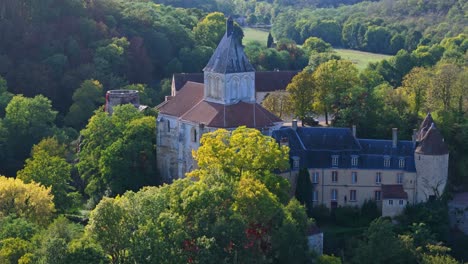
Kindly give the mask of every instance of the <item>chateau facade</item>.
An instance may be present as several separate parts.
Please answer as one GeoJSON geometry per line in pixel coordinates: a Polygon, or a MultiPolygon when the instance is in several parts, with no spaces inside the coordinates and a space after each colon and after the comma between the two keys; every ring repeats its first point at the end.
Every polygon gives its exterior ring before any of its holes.
{"type": "Polygon", "coordinates": [[[290,148],[291,170],[281,174],[291,179],[297,178],[299,168],[307,168],[314,186],[313,197],[314,203],[325,205],[330,208],[347,205],[360,206],[367,200],[376,200],[381,206],[383,216],[394,216],[400,214],[406,205],[423,202],[441,195],[447,182],[449,153],[446,145],[430,114],[428,114],[418,131],[414,133],[412,141],[398,140],[397,131],[394,127],[392,140],[360,139],[356,137],[356,129],[341,128],[297,127],[297,123],[293,123],[293,127],[284,127],[273,132],[272,136],[281,144],[287,144],[290,148]]]}
{"type": "Polygon", "coordinates": [[[240,39],[234,32],[233,20],[229,18],[226,25],[226,32],[203,71],[203,83],[187,81],[178,92],[166,98],[166,101],[158,106],[159,113],[157,121],[157,157],[158,167],[165,181],[170,182],[175,179],[184,177],[186,172],[193,170],[196,166],[192,157],[192,150],[197,150],[200,144],[199,140],[203,133],[215,131],[220,128],[232,130],[240,126],[245,126],[258,129],[267,135],[281,126],[283,121],[256,103],[255,71],[244,53],[240,39]]]}

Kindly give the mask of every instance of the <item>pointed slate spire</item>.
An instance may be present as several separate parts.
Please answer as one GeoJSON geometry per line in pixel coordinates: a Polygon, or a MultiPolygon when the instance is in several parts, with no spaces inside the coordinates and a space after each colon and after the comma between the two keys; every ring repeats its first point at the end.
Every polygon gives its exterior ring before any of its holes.
{"type": "Polygon", "coordinates": [[[421,124],[417,134],[417,138],[416,139],[417,141],[421,141],[429,129],[432,124],[434,124],[434,121],[430,112],[429,111],[427,115],[421,124]]]}
{"type": "Polygon", "coordinates": [[[226,22],[226,32],[217,47],[214,53],[206,66],[202,71],[206,72],[223,73],[221,74],[230,73],[253,72],[255,71],[244,52],[241,42],[238,35],[234,33],[234,25],[232,17],[229,17],[226,22]]]}
{"type": "Polygon", "coordinates": [[[431,124],[415,151],[416,153],[424,155],[444,155],[449,153],[447,145],[446,145],[442,136],[440,132],[436,127],[434,123],[431,124]]]}

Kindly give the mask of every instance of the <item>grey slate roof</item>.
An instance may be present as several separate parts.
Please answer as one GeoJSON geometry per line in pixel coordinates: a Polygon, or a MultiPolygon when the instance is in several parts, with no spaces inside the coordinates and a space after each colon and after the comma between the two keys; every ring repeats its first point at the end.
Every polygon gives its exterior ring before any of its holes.
{"type": "Polygon", "coordinates": [[[239,38],[233,31],[232,19],[227,19],[227,30],[225,34],[218,45],[214,53],[206,66],[203,70],[204,72],[224,73],[254,72],[255,70],[249,61],[247,57],[244,52],[243,47],[239,38]]]}
{"type": "Polygon", "coordinates": [[[435,126],[433,122],[421,140],[418,147],[416,149],[416,153],[426,155],[444,155],[449,153],[447,145],[446,145],[440,132],[435,126]]]}
{"type": "Polygon", "coordinates": [[[273,131],[272,135],[279,143],[281,139],[287,138],[289,142],[290,152],[290,157],[295,156],[300,157],[300,166],[308,168],[332,168],[332,155],[338,156],[338,168],[351,168],[389,170],[403,170],[409,172],[415,172],[414,152],[416,145],[411,141],[398,141],[397,148],[392,148],[392,140],[356,139],[349,128],[298,127],[295,132],[291,127],[282,127],[280,130],[273,131]],[[354,167],[351,163],[351,157],[358,157],[358,165],[354,167]],[[390,167],[384,167],[384,160],[390,157],[390,167]],[[404,159],[405,163],[403,168],[398,167],[400,159],[404,159]]]}

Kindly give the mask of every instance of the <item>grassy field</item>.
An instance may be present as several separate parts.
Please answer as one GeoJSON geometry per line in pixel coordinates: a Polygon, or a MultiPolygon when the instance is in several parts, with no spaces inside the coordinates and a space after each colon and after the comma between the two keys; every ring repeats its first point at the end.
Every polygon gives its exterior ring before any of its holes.
{"type": "Polygon", "coordinates": [[[266,30],[255,28],[251,28],[245,27],[247,28],[243,28],[244,34],[243,44],[245,45],[246,44],[253,41],[259,41],[262,45],[266,46],[268,35],[268,30],[264,29],[266,30]]]}
{"type": "MultiPolygon", "coordinates": [[[[361,70],[367,67],[368,64],[372,62],[377,62],[390,57],[389,55],[379,54],[360,51],[347,49],[335,49],[338,55],[344,59],[352,61],[357,67],[357,68],[361,70]]],[[[268,30],[266,30],[255,28],[251,28],[245,27],[247,28],[243,28],[244,34],[243,45],[253,41],[259,41],[262,45],[266,46],[268,35],[268,30]]]]}
{"type": "Polygon", "coordinates": [[[361,70],[365,68],[369,63],[373,62],[377,62],[388,58],[392,56],[381,54],[371,53],[360,51],[345,49],[335,49],[335,50],[339,56],[343,59],[349,60],[353,62],[357,67],[357,68],[361,70]]]}

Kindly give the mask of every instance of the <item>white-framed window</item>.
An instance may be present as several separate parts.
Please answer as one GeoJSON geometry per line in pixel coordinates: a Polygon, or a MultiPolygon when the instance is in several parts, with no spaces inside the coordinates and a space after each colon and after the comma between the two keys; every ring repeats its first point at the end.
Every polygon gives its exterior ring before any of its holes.
{"type": "Polygon", "coordinates": [[[377,185],[381,184],[382,179],[381,176],[381,172],[376,172],[376,177],[375,181],[377,185]]]}
{"type": "Polygon", "coordinates": [[[351,182],[355,184],[355,182],[356,184],[358,180],[357,177],[357,172],[352,172],[351,175],[351,179],[352,177],[351,182]]]}
{"type": "Polygon", "coordinates": [[[381,191],[379,190],[377,191],[375,191],[375,199],[376,201],[380,201],[381,199],[381,191]]]}
{"type": "Polygon", "coordinates": [[[404,174],[402,173],[397,173],[397,184],[403,184],[404,174]]]}
{"type": "Polygon", "coordinates": [[[351,156],[351,166],[357,166],[358,164],[358,156],[351,156]]]}
{"type": "Polygon", "coordinates": [[[337,155],[332,155],[332,167],[336,167],[338,166],[338,162],[339,156],[337,155]]]}
{"type": "Polygon", "coordinates": [[[350,200],[351,202],[356,201],[356,197],[357,191],[355,190],[350,190],[350,200]]]}
{"type": "Polygon", "coordinates": [[[312,177],[312,183],[317,184],[319,183],[319,172],[313,172],[312,177]]]}
{"type": "Polygon", "coordinates": [[[336,189],[332,189],[331,192],[331,200],[333,201],[337,201],[338,199],[338,190],[336,189]]]}
{"type": "Polygon", "coordinates": [[[385,156],[384,159],[384,167],[390,167],[390,163],[391,159],[389,156],[385,156]]]}
{"type": "Polygon", "coordinates": [[[312,201],[318,201],[318,191],[313,191],[313,194],[312,201]]]}
{"type": "Polygon", "coordinates": [[[338,171],[332,171],[332,182],[336,183],[337,181],[338,183],[338,171]]]}
{"type": "Polygon", "coordinates": [[[299,167],[299,159],[300,161],[299,157],[295,156],[292,157],[293,161],[293,169],[298,169],[299,167]]]}
{"type": "Polygon", "coordinates": [[[393,205],[393,200],[389,199],[391,200],[388,201],[389,205],[393,205]]]}
{"type": "Polygon", "coordinates": [[[399,205],[404,205],[404,200],[399,199],[401,200],[399,200],[399,205]]]}
{"type": "Polygon", "coordinates": [[[405,159],[404,158],[400,158],[399,161],[399,168],[404,168],[405,166],[405,159]]]}

